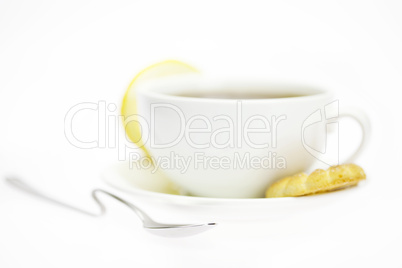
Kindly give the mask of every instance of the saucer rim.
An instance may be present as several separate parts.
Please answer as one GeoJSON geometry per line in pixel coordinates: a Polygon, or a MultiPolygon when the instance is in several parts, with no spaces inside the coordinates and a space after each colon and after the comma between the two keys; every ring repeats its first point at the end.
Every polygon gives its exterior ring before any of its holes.
{"type": "MultiPolygon", "coordinates": [[[[178,194],[172,194],[147,190],[146,189],[142,189],[133,185],[128,185],[125,187],[120,184],[111,182],[110,176],[106,175],[111,172],[118,175],[116,171],[116,165],[107,167],[101,174],[101,178],[104,183],[111,187],[129,194],[139,194],[143,196],[167,199],[174,201],[189,201],[193,203],[204,204],[212,204],[223,203],[228,205],[233,204],[235,205],[240,204],[246,205],[247,204],[258,204],[295,202],[295,200],[302,201],[321,198],[330,198],[335,196],[339,196],[358,191],[367,186],[367,180],[361,182],[356,186],[336,191],[320,194],[311,195],[296,197],[264,198],[266,197],[256,198],[240,198],[212,197],[190,196],[178,194]]],[[[122,179],[127,182],[127,177],[122,179]]]]}

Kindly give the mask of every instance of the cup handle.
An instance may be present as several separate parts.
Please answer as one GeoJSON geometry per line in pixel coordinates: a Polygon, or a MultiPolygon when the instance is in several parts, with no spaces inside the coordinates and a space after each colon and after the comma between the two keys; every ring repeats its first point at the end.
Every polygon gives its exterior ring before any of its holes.
{"type": "Polygon", "coordinates": [[[355,161],[361,154],[367,146],[371,133],[371,128],[370,121],[366,113],[361,110],[354,107],[344,107],[341,112],[340,112],[338,117],[339,119],[349,117],[355,120],[360,126],[362,130],[362,136],[361,141],[358,147],[355,152],[344,161],[341,162],[346,163],[350,163],[355,161]]]}
{"type": "Polygon", "coordinates": [[[314,157],[319,161],[324,163],[328,165],[333,165],[328,162],[333,160],[324,161],[326,158],[326,154],[318,151],[314,149],[307,144],[305,140],[305,136],[304,130],[309,126],[316,123],[326,120],[329,123],[334,121],[338,122],[342,118],[349,117],[354,119],[360,126],[362,130],[362,138],[358,147],[355,152],[344,161],[339,161],[339,157],[336,164],[345,163],[350,163],[356,160],[359,155],[360,155],[367,145],[369,139],[370,133],[370,124],[369,120],[367,116],[364,112],[359,109],[352,107],[343,107],[340,113],[339,111],[338,102],[333,102],[325,107],[325,119],[323,118],[322,114],[322,110],[319,109],[309,116],[304,122],[302,126],[302,143],[305,149],[314,157]]]}

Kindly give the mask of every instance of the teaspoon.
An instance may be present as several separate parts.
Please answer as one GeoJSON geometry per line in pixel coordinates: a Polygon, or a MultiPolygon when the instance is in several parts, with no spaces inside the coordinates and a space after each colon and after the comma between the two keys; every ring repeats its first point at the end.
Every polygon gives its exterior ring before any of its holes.
{"type": "Polygon", "coordinates": [[[86,211],[63,202],[59,201],[40,192],[20,179],[17,178],[7,177],[6,182],[15,187],[26,192],[63,207],[71,209],[84,214],[96,217],[101,216],[107,211],[104,205],[99,199],[98,194],[102,193],[111,197],[119,201],[128,207],[137,214],[138,217],[142,220],[144,229],[156,235],[167,237],[182,237],[194,235],[208,230],[216,225],[216,223],[187,224],[172,224],[160,223],[154,220],[138,207],[127,201],[111,193],[101,189],[94,189],[92,192],[92,197],[100,208],[100,213],[94,213],[86,211]]]}

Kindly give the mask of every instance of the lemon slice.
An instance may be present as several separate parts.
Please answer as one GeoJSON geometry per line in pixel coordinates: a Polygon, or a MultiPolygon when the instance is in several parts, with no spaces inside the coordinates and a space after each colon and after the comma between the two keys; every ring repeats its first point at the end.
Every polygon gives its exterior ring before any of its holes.
{"type": "Polygon", "coordinates": [[[187,64],[174,60],[167,60],[150,66],[146,68],[137,74],[131,82],[125,94],[122,102],[121,115],[123,115],[123,123],[126,133],[130,140],[134,142],[137,146],[143,150],[148,157],[150,156],[143,143],[141,137],[141,127],[136,119],[137,111],[136,88],[139,82],[141,82],[158,78],[174,75],[192,73],[198,72],[195,68],[187,64]],[[129,117],[131,118],[126,123],[126,119],[129,117]]]}

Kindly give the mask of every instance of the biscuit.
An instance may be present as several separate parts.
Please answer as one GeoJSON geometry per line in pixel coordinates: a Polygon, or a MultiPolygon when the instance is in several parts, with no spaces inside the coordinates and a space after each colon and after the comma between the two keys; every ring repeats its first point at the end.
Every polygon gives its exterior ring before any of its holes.
{"type": "Polygon", "coordinates": [[[331,191],[351,186],[357,185],[359,181],[366,179],[366,174],[362,168],[354,164],[346,164],[344,165],[333,166],[326,170],[318,169],[314,171],[309,175],[305,173],[299,173],[289,177],[286,177],[272,184],[266,191],[266,197],[270,198],[273,197],[294,197],[307,195],[331,191]]]}

